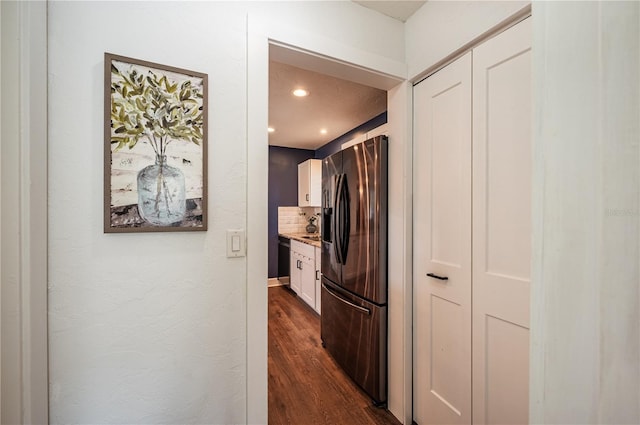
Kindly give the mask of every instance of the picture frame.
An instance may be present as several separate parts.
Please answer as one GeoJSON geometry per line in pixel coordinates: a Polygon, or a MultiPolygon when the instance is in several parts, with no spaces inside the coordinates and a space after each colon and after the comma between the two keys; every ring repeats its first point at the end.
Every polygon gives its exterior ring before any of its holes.
{"type": "Polygon", "coordinates": [[[208,78],[207,74],[109,53],[104,54],[104,233],[200,231],[207,231],[207,170],[208,78]]]}

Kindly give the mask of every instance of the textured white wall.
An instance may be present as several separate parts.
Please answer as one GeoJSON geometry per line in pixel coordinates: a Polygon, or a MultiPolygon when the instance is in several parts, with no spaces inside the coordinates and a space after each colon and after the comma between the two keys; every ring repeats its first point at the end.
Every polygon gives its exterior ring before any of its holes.
{"type": "MultiPolygon", "coordinates": [[[[247,400],[266,399],[266,320],[266,291],[257,291],[248,305],[257,305],[259,327],[247,322],[247,285],[265,286],[263,282],[247,282],[247,276],[266,276],[266,226],[263,238],[251,233],[260,217],[247,215],[247,164],[264,157],[266,171],[266,147],[247,151],[247,13],[258,16],[280,28],[289,27],[303,45],[310,33],[317,45],[344,46],[344,52],[357,51],[363,56],[401,60],[404,54],[402,24],[350,2],[158,2],[50,2],[49,9],[49,217],[50,410],[52,423],[245,423],[247,400]],[[102,234],[103,56],[104,51],[209,73],[209,232],[203,233],[141,234],[102,234]],[[264,265],[247,271],[247,260],[225,258],[225,229],[248,227],[248,253],[264,259],[264,265]],[[256,361],[247,365],[247,326],[258,346],[249,348],[256,361]],[[248,366],[252,376],[244,376],[248,366]]],[[[258,423],[267,411],[262,406],[250,414],[250,420],[258,423]]]]}
{"type": "Polygon", "coordinates": [[[533,2],[534,42],[534,156],[532,321],[531,374],[531,423],[640,423],[640,287],[640,2],[533,2]]]}
{"type": "Polygon", "coordinates": [[[245,227],[246,207],[246,111],[245,9],[233,3],[123,2],[53,2],[49,4],[49,248],[50,286],[49,290],[51,411],[51,423],[242,423],[245,416],[246,324],[245,303],[246,281],[245,258],[227,259],[225,253],[225,229],[245,227]],[[103,57],[104,51],[209,73],[209,228],[207,232],[140,234],[102,234],[103,94],[103,57]]]}
{"type": "Polygon", "coordinates": [[[349,1],[328,1],[324,0],[308,1],[293,1],[258,1],[250,4],[251,18],[256,20],[262,17],[272,27],[281,27],[282,33],[295,34],[301,44],[305,44],[310,48],[312,43],[322,49],[339,43],[343,48],[342,52],[360,61],[363,52],[379,57],[384,57],[397,62],[404,62],[404,24],[399,21],[349,1]],[[315,42],[311,43],[312,38],[315,42]]]}
{"type": "Polygon", "coordinates": [[[429,0],[407,20],[405,27],[406,49],[406,55],[408,67],[408,78],[412,79],[438,62],[530,4],[530,1],[457,1],[429,0]]]}

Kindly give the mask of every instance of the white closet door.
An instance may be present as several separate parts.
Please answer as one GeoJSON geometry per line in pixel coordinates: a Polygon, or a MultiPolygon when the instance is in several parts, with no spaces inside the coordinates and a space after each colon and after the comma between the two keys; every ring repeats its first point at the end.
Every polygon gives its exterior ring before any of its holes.
{"type": "Polygon", "coordinates": [[[528,422],[529,350],[529,318],[531,243],[531,179],[532,167],[531,22],[529,18],[477,47],[473,51],[473,286],[473,424],[519,424],[528,422]]]}
{"type": "Polygon", "coordinates": [[[471,420],[471,165],[471,54],[469,53],[414,87],[414,308],[414,420],[421,425],[430,424],[468,424],[471,420]],[[426,275],[432,274],[449,280],[441,280],[426,275]]]}

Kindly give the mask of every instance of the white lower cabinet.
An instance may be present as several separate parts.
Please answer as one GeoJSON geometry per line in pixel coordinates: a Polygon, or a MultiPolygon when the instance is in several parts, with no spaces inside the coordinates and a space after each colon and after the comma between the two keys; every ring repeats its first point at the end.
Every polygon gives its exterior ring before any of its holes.
{"type": "Polygon", "coordinates": [[[319,287],[320,283],[319,276],[319,249],[311,245],[293,240],[291,242],[290,285],[291,289],[312,308],[319,313],[320,308],[319,299],[319,287]],[[315,257],[317,252],[318,258],[315,257]]]}
{"type": "Polygon", "coordinates": [[[315,249],[315,305],[314,309],[319,315],[321,312],[321,250],[318,246],[315,249]]]}
{"type": "Polygon", "coordinates": [[[301,280],[300,256],[294,249],[294,241],[291,241],[290,260],[290,287],[296,294],[300,294],[301,280]]]}
{"type": "Polygon", "coordinates": [[[305,256],[301,256],[301,290],[298,295],[308,304],[312,307],[315,307],[315,259],[305,256]]]}

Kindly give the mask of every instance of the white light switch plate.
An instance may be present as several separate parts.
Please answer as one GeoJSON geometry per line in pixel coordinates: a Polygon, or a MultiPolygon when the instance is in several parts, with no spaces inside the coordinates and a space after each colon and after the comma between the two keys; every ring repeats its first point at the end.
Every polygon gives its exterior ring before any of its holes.
{"type": "Polygon", "coordinates": [[[227,230],[227,258],[244,257],[246,254],[246,247],[245,232],[242,228],[238,230],[227,230]]]}

